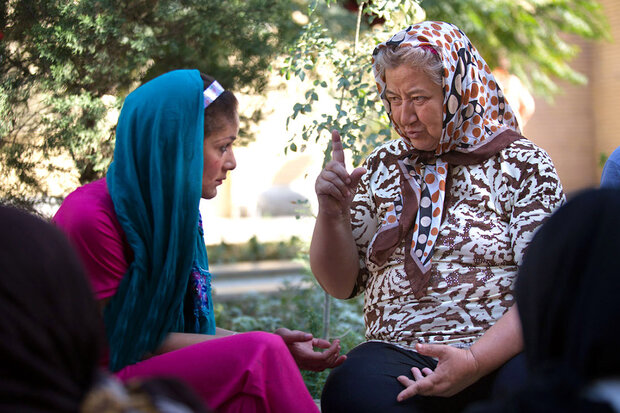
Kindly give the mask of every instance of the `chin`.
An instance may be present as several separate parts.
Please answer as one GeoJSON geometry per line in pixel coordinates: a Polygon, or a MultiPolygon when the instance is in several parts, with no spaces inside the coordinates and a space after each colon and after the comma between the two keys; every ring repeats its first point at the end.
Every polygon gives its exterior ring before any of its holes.
{"type": "Polygon", "coordinates": [[[433,140],[425,139],[422,139],[418,140],[410,140],[413,146],[417,149],[423,151],[434,151],[437,149],[438,145],[438,140],[432,139],[433,140]]]}
{"type": "Polygon", "coordinates": [[[432,151],[436,149],[437,145],[433,146],[428,144],[423,143],[414,141],[415,140],[409,140],[409,141],[416,150],[423,151],[432,151]]]}
{"type": "Polygon", "coordinates": [[[217,189],[215,188],[211,188],[213,189],[203,189],[202,194],[202,198],[205,199],[210,199],[214,198],[217,194],[217,189]]]}

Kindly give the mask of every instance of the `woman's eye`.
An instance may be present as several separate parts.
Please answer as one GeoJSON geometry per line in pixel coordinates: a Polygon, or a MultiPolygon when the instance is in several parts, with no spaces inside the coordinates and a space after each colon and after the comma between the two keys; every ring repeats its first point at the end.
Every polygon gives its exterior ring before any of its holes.
{"type": "Polygon", "coordinates": [[[426,101],[427,99],[427,97],[423,96],[416,96],[411,99],[415,102],[413,103],[422,103],[426,101]]]}
{"type": "Polygon", "coordinates": [[[388,96],[388,101],[393,104],[394,103],[399,103],[401,101],[400,97],[396,96],[388,96]]]}
{"type": "Polygon", "coordinates": [[[227,151],[228,147],[228,145],[220,147],[220,151],[223,153],[225,153],[227,151]]]}

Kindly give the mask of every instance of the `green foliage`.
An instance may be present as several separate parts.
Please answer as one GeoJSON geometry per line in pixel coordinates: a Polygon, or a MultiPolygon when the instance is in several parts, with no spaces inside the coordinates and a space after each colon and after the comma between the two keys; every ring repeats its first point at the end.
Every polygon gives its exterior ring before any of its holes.
{"type": "Polygon", "coordinates": [[[260,92],[265,85],[271,62],[289,45],[298,30],[290,15],[298,7],[291,1],[266,0],[228,1],[224,6],[220,0],[140,0],[136,1],[96,0],[9,0],[0,4],[0,29],[4,35],[0,45],[0,128],[1,198],[22,197],[27,192],[44,193],[34,169],[36,165],[33,155],[42,155],[44,160],[62,153],[69,153],[78,169],[81,183],[88,182],[102,175],[111,159],[113,149],[115,120],[104,120],[109,110],[119,109],[127,93],[141,83],[170,70],[181,68],[197,68],[216,77],[225,87],[260,92]],[[107,95],[117,98],[106,104],[103,98],[107,95]]]}
{"type": "MultiPolygon", "coordinates": [[[[342,135],[345,146],[354,148],[354,163],[359,163],[364,155],[368,154],[377,143],[390,137],[391,133],[386,118],[381,119],[381,104],[378,98],[370,72],[371,68],[370,55],[375,42],[349,42],[336,37],[323,26],[323,19],[315,2],[309,9],[310,22],[304,27],[296,45],[289,50],[289,54],[280,72],[289,80],[293,75],[310,84],[305,95],[305,100],[294,105],[292,114],[287,121],[287,128],[292,120],[300,119],[304,124],[301,135],[303,143],[297,146],[297,137],[292,137],[287,150],[297,151],[298,146],[303,149],[308,142],[317,142],[322,132],[338,129],[342,135]],[[327,106],[319,100],[319,95],[331,95],[335,100],[335,104],[327,106]],[[317,106],[322,109],[318,119],[304,116],[312,112],[317,106]],[[330,72],[330,76],[323,75],[330,72]]],[[[325,162],[329,161],[331,153],[331,146],[325,149],[325,162]]],[[[352,17],[343,15],[343,19],[352,17]]]]}
{"type": "MultiPolygon", "coordinates": [[[[215,296],[214,312],[217,326],[238,332],[257,331],[266,331],[271,332],[281,327],[309,332],[315,337],[340,340],[343,355],[364,340],[363,305],[362,295],[350,300],[340,300],[330,299],[329,307],[331,311],[326,310],[326,295],[314,278],[309,268],[307,245],[297,238],[293,237],[285,244],[287,253],[295,252],[290,258],[297,258],[306,263],[304,278],[300,283],[286,283],[276,294],[248,294],[222,302],[215,296]],[[325,314],[330,315],[326,321],[325,314]]],[[[221,248],[237,251],[237,254],[227,252],[221,255],[233,260],[246,259],[259,250],[264,257],[269,250],[282,248],[282,243],[266,243],[260,244],[254,239],[245,244],[231,245],[220,244],[221,248]]],[[[314,398],[318,399],[329,371],[319,372],[301,371],[307,387],[314,398]]],[[[209,260],[214,263],[218,253],[216,246],[208,246],[209,260]]]]}
{"type": "Polygon", "coordinates": [[[428,19],[448,21],[457,25],[465,32],[491,67],[497,67],[505,59],[512,73],[516,75],[535,91],[544,96],[549,96],[559,91],[554,79],[562,79],[577,83],[585,83],[586,77],[570,67],[569,62],[579,51],[578,47],[572,42],[575,36],[590,40],[594,39],[609,38],[608,25],[599,2],[590,0],[525,0],[521,1],[501,0],[491,2],[482,0],[420,0],[420,5],[425,11],[428,19]]]}
{"type": "MultiPolygon", "coordinates": [[[[261,295],[257,294],[247,295],[236,300],[228,300],[224,303],[216,303],[215,308],[216,324],[220,327],[237,331],[273,331],[279,327],[283,327],[310,332],[316,337],[321,337],[323,324],[321,312],[325,295],[312,276],[308,274],[304,286],[287,284],[276,295],[261,295]]],[[[359,297],[351,300],[333,300],[330,316],[331,333],[329,339],[340,338],[342,351],[345,353],[364,340],[364,330],[362,314],[362,301],[359,297]]],[[[314,372],[302,371],[304,380],[310,392],[314,398],[319,398],[325,380],[329,372],[314,372]]]]}
{"type": "Polygon", "coordinates": [[[288,241],[268,242],[261,243],[257,239],[255,235],[245,243],[237,244],[230,244],[223,242],[216,245],[207,245],[210,264],[217,264],[244,261],[279,260],[297,258],[305,247],[304,243],[298,237],[292,236],[288,241]]]}
{"type": "MultiPolygon", "coordinates": [[[[586,0],[520,0],[424,0],[363,2],[358,0],[359,8],[356,29],[353,33],[334,32],[326,29],[330,24],[329,13],[324,10],[330,2],[312,1],[309,10],[310,22],[304,27],[296,45],[291,48],[280,73],[288,79],[295,76],[306,83],[305,98],[295,105],[288,121],[303,122],[301,136],[293,136],[286,150],[303,150],[308,143],[317,142],[323,132],[333,129],[340,129],[344,146],[352,149],[354,164],[358,164],[377,144],[391,137],[389,122],[377,93],[371,70],[371,52],[377,44],[404,27],[424,19],[448,21],[455,24],[465,31],[492,68],[502,64],[506,66],[539,94],[549,98],[558,90],[553,79],[563,79],[575,82],[585,82],[584,76],[572,69],[567,63],[579,50],[568,39],[567,34],[589,39],[608,38],[608,27],[598,2],[586,0]],[[319,98],[327,94],[335,104],[327,104],[319,98]],[[372,25],[378,18],[382,19],[382,25],[372,25]]],[[[325,150],[325,163],[329,160],[331,147],[325,150]]],[[[351,13],[342,20],[354,21],[355,15],[351,13]]]]}

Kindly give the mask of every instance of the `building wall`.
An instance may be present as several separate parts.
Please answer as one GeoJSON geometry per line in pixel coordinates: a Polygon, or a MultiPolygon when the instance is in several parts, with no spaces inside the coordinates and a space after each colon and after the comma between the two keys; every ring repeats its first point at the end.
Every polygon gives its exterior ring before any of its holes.
{"type": "MultiPolygon", "coordinates": [[[[608,42],[598,44],[593,48],[592,65],[590,76],[593,93],[593,116],[596,139],[594,145],[595,155],[604,154],[609,155],[616,147],[620,146],[620,129],[618,125],[620,118],[620,0],[602,0],[608,20],[613,40],[608,42]]],[[[596,163],[597,177],[600,177],[601,167],[596,163]]]]}
{"type": "Polygon", "coordinates": [[[570,194],[581,189],[598,185],[601,170],[600,161],[601,154],[609,155],[614,148],[620,145],[620,128],[615,126],[620,116],[620,39],[620,3],[616,0],[601,0],[611,29],[612,40],[597,42],[574,41],[582,48],[579,56],[572,62],[571,66],[588,77],[588,84],[579,86],[560,81],[561,92],[550,102],[542,97],[535,97],[536,111],[524,129],[524,134],[548,152],[554,161],[566,192],[570,194]]]}

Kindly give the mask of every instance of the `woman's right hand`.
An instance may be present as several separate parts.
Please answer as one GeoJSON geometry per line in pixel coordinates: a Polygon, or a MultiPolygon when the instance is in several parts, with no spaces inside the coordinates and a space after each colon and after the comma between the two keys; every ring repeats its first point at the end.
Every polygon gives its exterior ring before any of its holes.
{"type": "Polygon", "coordinates": [[[348,216],[350,207],[356,187],[366,170],[362,167],[354,169],[350,174],[347,172],[344,160],[344,154],[341,139],[338,131],[332,130],[332,159],[321,172],[318,177],[315,184],[315,190],[318,198],[319,206],[319,213],[324,213],[330,216],[348,216]]]}
{"type": "Polygon", "coordinates": [[[333,296],[341,299],[348,298],[353,291],[359,270],[358,250],[352,232],[350,216],[350,206],[358,183],[366,171],[365,168],[357,168],[349,174],[346,169],[344,162],[344,153],[339,133],[335,129],[332,133],[332,159],[318,176],[315,186],[319,204],[319,208],[310,248],[310,262],[313,274],[324,290],[333,296]]]}

